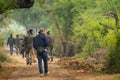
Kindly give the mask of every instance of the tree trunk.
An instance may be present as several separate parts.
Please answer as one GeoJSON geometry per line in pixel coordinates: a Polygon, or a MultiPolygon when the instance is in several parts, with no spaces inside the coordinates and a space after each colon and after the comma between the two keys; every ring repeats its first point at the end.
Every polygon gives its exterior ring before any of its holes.
{"type": "Polygon", "coordinates": [[[53,21],[55,26],[58,31],[60,41],[61,47],[61,53],[65,53],[66,51],[66,44],[63,42],[65,42],[61,31],[57,21],[55,17],[52,13],[51,11],[47,11],[50,17],[53,21]]]}

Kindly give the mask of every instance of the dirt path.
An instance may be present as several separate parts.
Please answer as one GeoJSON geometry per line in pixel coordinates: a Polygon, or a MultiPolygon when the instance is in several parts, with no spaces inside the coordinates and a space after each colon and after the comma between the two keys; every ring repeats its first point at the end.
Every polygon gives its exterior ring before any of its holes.
{"type": "Polygon", "coordinates": [[[72,76],[71,77],[68,71],[68,70],[60,68],[60,67],[57,63],[57,59],[53,60],[55,61],[51,63],[49,63],[49,75],[44,77],[40,77],[38,69],[38,64],[37,62],[32,64],[30,67],[30,65],[26,65],[25,60],[26,59],[23,59],[21,55],[12,54],[14,55],[12,56],[11,56],[8,54],[9,57],[12,58],[12,62],[10,63],[4,63],[3,70],[4,71],[4,69],[9,70],[6,72],[3,72],[3,75],[0,79],[1,80],[75,80],[72,76]]]}
{"type": "Polygon", "coordinates": [[[3,70],[1,72],[0,80],[118,80],[113,78],[115,78],[115,76],[113,75],[95,75],[88,73],[82,73],[79,71],[77,71],[65,69],[61,67],[57,63],[58,60],[56,58],[53,63],[49,63],[49,75],[44,77],[40,77],[38,69],[38,64],[36,63],[34,63],[30,66],[26,65],[25,61],[26,60],[22,58],[21,55],[17,55],[15,54],[12,56],[9,57],[12,58],[12,62],[10,63],[4,63],[3,70]],[[7,71],[4,71],[5,70],[7,71]]]}

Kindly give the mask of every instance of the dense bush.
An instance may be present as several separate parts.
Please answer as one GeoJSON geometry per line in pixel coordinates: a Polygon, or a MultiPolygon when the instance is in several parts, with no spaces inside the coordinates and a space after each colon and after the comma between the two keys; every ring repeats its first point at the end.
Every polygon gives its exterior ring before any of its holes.
{"type": "Polygon", "coordinates": [[[0,46],[0,67],[1,69],[2,65],[1,63],[6,62],[10,62],[11,60],[5,53],[0,46]]]}
{"type": "Polygon", "coordinates": [[[0,62],[3,62],[8,60],[6,55],[1,52],[0,53],[0,62]]]}
{"type": "Polygon", "coordinates": [[[0,54],[0,69],[2,67],[1,62],[3,62],[7,60],[7,57],[5,55],[5,53],[4,55],[1,51],[0,54]]]}
{"type": "Polygon", "coordinates": [[[109,38],[108,45],[109,43],[108,49],[109,47],[109,53],[107,57],[106,68],[107,72],[112,73],[120,73],[120,32],[112,31],[114,32],[109,33],[112,35],[109,35],[108,40],[109,38]]]}

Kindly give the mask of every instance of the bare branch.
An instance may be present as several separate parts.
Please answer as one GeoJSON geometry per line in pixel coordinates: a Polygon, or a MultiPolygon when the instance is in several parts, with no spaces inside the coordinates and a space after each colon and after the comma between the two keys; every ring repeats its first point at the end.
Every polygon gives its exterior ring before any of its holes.
{"type": "Polygon", "coordinates": [[[115,29],[107,25],[100,22],[98,23],[108,29],[114,30],[115,29]]]}
{"type": "Polygon", "coordinates": [[[109,12],[105,14],[104,15],[104,16],[113,17],[115,20],[115,25],[117,30],[119,25],[119,20],[118,16],[116,12],[110,11],[112,12],[109,12]]]}

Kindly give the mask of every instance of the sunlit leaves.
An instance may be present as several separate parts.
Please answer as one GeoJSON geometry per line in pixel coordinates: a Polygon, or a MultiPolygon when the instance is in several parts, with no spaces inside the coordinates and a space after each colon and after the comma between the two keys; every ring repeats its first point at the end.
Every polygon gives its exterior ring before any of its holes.
{"type": "Polygon", "coordinates": [[[18,6],[14,3],[17,3],[17,0],[0,0],[0,13],[2,13],[15,7],[16,7],[18,6]]]}
{"type": "Polygon", "coordinates": [[[2,28],[0,32],[0,36],[6,41],[10,34],[12,33],[14,36],[15,38],[16,34],[19,34],[21,36],[25,35],[26,34],[26,30],[24,26],[21,25],[13,20],[11,20],[11,24],[7,25],[7,27],[2,28]],[[3,37],[3,35],[4,35],[4,36],[3,37]]]}

